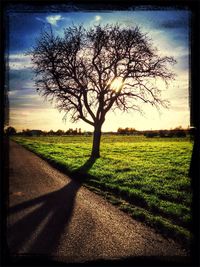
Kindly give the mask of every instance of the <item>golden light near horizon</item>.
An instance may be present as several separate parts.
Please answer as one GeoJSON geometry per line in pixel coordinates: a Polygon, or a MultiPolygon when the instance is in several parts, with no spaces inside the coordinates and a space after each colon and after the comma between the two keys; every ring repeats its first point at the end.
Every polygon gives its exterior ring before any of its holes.
{"type": "Polygon", "coordinates": [[[122,77],[118,77],[115,79],[114,80],[110,85],[110,88],[115,91],[118,92],[121,88],[123,86],[123,82],[122,79],[123,81],[122,77]]]}

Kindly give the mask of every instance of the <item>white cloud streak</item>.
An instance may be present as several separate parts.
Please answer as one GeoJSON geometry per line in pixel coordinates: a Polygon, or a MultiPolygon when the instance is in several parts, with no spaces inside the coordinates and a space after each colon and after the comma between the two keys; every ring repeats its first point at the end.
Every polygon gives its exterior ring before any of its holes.
{"type": "Polygon", "coordinates": [[[47,22],[54,26],[57,26],[57,22],[63,19],[61,15],[51,15],[46,17],[47,22]]]}
{"type": "Polygon", "coordinates": [[[44,23],[45,23],[47,22],[43,19],[38,17],[36,17],[36,20],[40,21],[44,23]]]}
{"type": "Polygon", "coordinates": [[[13,70],[20,70],[30,68],[33,66],[31,61],[31,57],[29,55],[21,54],[10,54],[9,57],[9,68],[13,70]]]}
{"type": "Polygon", "coordinates": [[[98,15],[96,16],[95,17],[95,21],[98,22],[102,19],[102,17],[98,15]]]}

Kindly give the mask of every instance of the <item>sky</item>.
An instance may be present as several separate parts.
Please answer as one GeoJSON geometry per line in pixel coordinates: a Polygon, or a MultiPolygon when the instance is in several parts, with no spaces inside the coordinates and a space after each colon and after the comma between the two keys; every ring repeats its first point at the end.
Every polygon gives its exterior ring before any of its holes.
{"type": "Polygon", "coordinates": [[[123,128],[128,127],[134,128],[138,130],[163,129],[167,129],[174,128],[178,126],[187,127],[190,125],[189,94],[189,75],[190,39],[189,28],[190,12],[186,10],[146,10],[124,11],[100,11],[88,12],[84,11],[68,12],[48,12],[48,10],[43,13],[39,12],[25,13],[16,12],[8,13],[8,17],[7,44],[6,55],[8,55],[8,66],[7,71],[8,77],[9,117],[9,125],[15,127],[19,132],[23,129],[39,129],[48,131],[61,129],[66,131],[70,128],[80,128],[84,131],[93,131],[93,127],[82,121],[75,123],[70,122],[70,120],[63,121],[64,113],[60,112],[50,103],[41,97],[37,92],[34,83],[34,75],[31,63],[30,56],[26,54],[34,45],[37,38],[43,29],[47,28],[50,24],[55,34],[62,35],[63,29],[73,24],[83,24],[84,27],[89,28],[95,25],[116,24],[129,27],[139,26],[142,32],[147,34],[152,40],[153,45],[158,48],[158,54],[164,56],[172,56],[176,59],[177,63],[172,69],[176,75],[175,80],[170,82],[167,88],[162,84],[158,84],[162,90],[162,97],[170,102],[169,109],[161,108],[159,111],[151,106],[145,105],[142,108],[144,112],[144,116],[134,111],[127,113],[117,111],[108,113],[102,131],[116,131],[119,127],[123,128]]]}

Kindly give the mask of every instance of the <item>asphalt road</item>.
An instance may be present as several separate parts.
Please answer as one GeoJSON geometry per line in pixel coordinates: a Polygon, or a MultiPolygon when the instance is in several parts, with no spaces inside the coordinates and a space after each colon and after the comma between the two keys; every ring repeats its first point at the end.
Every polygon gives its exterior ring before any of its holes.
{"type": "Polygon", "coordinates": [[[18,144],[11,142],[10,146],[9,183],[9,209],[7,233],[7,242],[11,254],[20,255],[24,254],[35,255],[47,255],[57,259],[61,259],[66,262],[81,262],[102,259],[116,259],[139,256],[185,256],[186,252],[177,244],[172,240],[164,238],[152,229],[147,227],[141,223],[134,220],[114,206],[108,203],[101,197],[90,191],[77,182],[53,168],[47,163],[32,153],[23,148],[18,144]]]}

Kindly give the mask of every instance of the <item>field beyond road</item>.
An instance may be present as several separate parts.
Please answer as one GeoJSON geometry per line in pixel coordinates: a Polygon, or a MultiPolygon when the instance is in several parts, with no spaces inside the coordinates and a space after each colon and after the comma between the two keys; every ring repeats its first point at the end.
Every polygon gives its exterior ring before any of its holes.
{"type": "Polygon", "coordinates": [[[141,221],[153,227],[167,237],[172,237],[181,243],[184,247],[188,247],[190,242],[191,212],[191,203],[192,195],[190,179],[188,175],[192,152],[193,143],[187,138],[146,138],[142,136],[114,136],[103,135],[101,145],[101,157],[94,162],[88,162],[91,150],[92,142],[92,137],[80,136],[72,136],[26,137],[14,137],[13,139],[38,155],[61,168],[76,178],[83,174],[85,178],[84,185],[107,198],[110,202],[131,215],[132,217],[141,221]]]}

